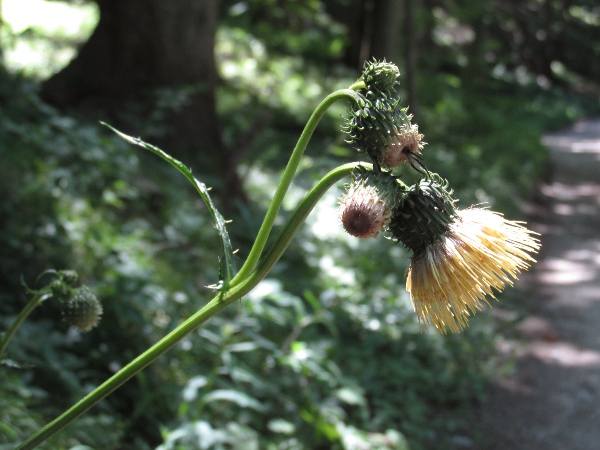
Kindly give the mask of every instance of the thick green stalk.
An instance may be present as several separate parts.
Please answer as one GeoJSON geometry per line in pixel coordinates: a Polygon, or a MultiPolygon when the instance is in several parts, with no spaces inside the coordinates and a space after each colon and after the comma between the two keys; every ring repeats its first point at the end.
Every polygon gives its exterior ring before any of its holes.
{"type": "Polygon", "coordinates": [[[32,449],[68,425],[165,353],[191,332],[227,306],[252,290],[260,281],[264,279],[281,256],[314,206],[327,190],[337,181],[350,174],[359,163],[350,163],[336,168],[324,176],[306,196],[293,213],[275,243],[256,267],[248,276],[215,297],[200,310],[135,359],[56,419],[45,426],[16,448],[22,450],[32,449]]]}
{"type": "Polygon", "coordinates": [[[23,322],[32,311],[42,302],[52,296],[52,294],[48,292],[40,292],[35,294],[33,298],[26,305],[10,328],[8,329],[3,338],[0,342],[0,359],[1,359],[10,341],[16,332],[23,322]]]}
{"type": "MultiPolygon", "coordinates": [[[[311,116],[304,129],[293,151],[271,203],[260,228],[255,241],[244,264],[238,273],[231,282],[232,286],[245,279],[248,275],[255,267],[262,253],[286,193],[294,176],[307,145],[317,125],[329,107],[337,101],[345,99],[357,103],[361,100],[358,94],[352,89],[343,89],[334,92],[325,98],[317,107],[311,116]]],[[[355,87],[359,89],[362,85],[355,87]]]]}

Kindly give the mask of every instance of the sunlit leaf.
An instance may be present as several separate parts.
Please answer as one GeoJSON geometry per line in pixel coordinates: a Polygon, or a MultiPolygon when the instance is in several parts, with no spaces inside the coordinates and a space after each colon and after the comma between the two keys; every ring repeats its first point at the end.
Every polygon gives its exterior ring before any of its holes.
{"type": "Polygon", "coordinates": [[[209,403],[215,401],[226,401],[234,403],[240,407],[252,409],[260,412],[264,412],[265,408],[259,401],[242,392],[228,389],[216,390],[203,397],[204,402],[209,403]]]}
{"type": "Polygon", "coordinates": [[[273,431],[274,433],[278,433],[288,435],[292,435],[296,431],[296,427],[293,423],[283,419],[276,419],[269,421],[268,426],[269,430],[273,431]]]}
{"type": "Polygon", "coordinates": [[[342,401],[350,405],[365,405],[365,400],[363,394],[355,389],[351,389],[346,387],[340,389],[335,393],[338,398],[342,401]]]}
{"type": "Polygon", "coordinates": [[[202,376],[197,376],[190,379],[187,384],[183,392],[183,399],[187,402],[194,401],[197,397],[199,389],[205,387],[208,383],[207,377],[202,376]]]}

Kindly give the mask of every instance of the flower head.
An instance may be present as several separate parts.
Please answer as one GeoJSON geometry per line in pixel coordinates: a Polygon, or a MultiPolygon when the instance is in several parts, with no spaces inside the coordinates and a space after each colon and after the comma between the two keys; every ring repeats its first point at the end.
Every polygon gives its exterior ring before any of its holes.
{"type": "Polygon", "coordinates": [[[425,144],[422,140],[423,135],[419,134],[417,125],[411,123],[412,116],[407,114],[407,109],[402,107],[398,100],[381,97],[377,97],[371,101],[365,98],[362,106],[349,112],[349,117],[345,118],[345,123],[342,130],[348,137],[346,141],[354,145],[357,151],[366,152],[376,165],[391,169],[408,161],[413,167],[415,160],[420,166],[420,154],[425,144]]]}
{"type": "Polygon", "coordinates": [[[446,182],[435,173],[408,189],[394,210],[389,228],[394,238],[413,251],[413,255],[407,273],[406,286],[420,323],[431,325],[440,333],[459,332],[468,325],[468,317],[487,303],[486,296],[494,297],[495,292],[501,291],[507,284],[511,285],[521,270],[526,270],[534,260],[530,255],[538,251],[540,244],[530,231],[519,223],[504,219],[502,215],[483,208],[456,209],[454,200],[446,182]]]}
{"type": "Polygon", "coordinates": [[[517,222],[507,220],[500,214],[486,209],[473,208],[459,211],[456,219],[448,225],[448,229],[440,240],[427,246],[412,257],[407,276],[407,289],[410,293],[413,306],[420,322],[426,326],[431,325],[440,333],[459,332],[468,325],[468,317],[481,309],[483,303],[487,303],[486,296],[495,297],[495,292],[500,292],[507,284],[512,285],[520,270],[527,270],[534,259],[529,255],[538,251],[540,247],[539,240],[532,236],[534,233],[517,222]]]}
{"type": "Polygon", "coordinates": [[[357,171],[352,182],[348,187],[347,192],[340,201],[340,212],[342,224],[347,232],[353,236],[360,238],[376,237],[391,221],[392,211],[403,188],[392,175],[386,172],[375,173],[361,167],[357,171]]]}
{"type": "Polygon", "coordinates": [[[101,316],[103,312],[103,308],[95,294],[86,286],[82,286],[73,290],[72,295],[65,304],[62,312],[63,318],[68,324],[76,327],[81,331],[86,332],[97,326],[100,321],[101,316]]]}

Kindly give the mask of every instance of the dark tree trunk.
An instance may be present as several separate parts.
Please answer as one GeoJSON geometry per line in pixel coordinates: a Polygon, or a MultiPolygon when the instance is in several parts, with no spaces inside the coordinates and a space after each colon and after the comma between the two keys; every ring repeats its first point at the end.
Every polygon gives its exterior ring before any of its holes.
{"type": "Polygon", "coordinates": [[[204,173],[210,172],[220,179],[227,196],[238,197],[242,194],[240,182],[232,162],[232,157],[225,149],[221,137],[216,111],[215,89],[217,78],[214,56],[214,47],[219,5],[218,0],[97,0],[100,10],[100,21],[95,31],[76,57],[67,67],[44,83],[42,93],[45,100],[59,107],[76,107],[84,105],[99,107],[110,113],[118,112],[126,102],[140,100],[155,88],[186,86],[194,86],[182,108],[167,119],[173,134],[165,139],[166,149],[183,162],[204,173]]]}
{"type": "Polygon", "coordinates": [[[371,0],[373,7],[371,32],[372,36],[371,41],[371,56],[380,59],[385,59],[388,61],[398,63],[402,52],[401,45],[401,41],[407,31],[403,27],[403,5],[402,0],[371,0]]]}
{"type": "Polygon", "coordinates": [[[344,3],[326,0],[328,12],[339,22],[345,25],[348,29],[350,41],[345,57],[345,61],[348,66],[355,67],[362,71],[363,61],[375,58],[397,63],[401,55],[402,17],[402,0],[350,0],[344,3]]]}
{"type": "Polygon", "coordinates": [[[324,0],[328,13],[338,22],[346,26],[348,31],[349,43],[344,56],[344,63],[349,67],[357,68],[357,71],[362,71],[362,64],[364,60],[369,58],[368,51],[370,51],[370,34],[364,27],[369,27],[370,23],[368,19],[369,12],[366,7],[365,0],[350,0],[343,2],[332,0],[324,0]],[[365,42],[365,36],[369,36],[369,40],[365,42]]]}

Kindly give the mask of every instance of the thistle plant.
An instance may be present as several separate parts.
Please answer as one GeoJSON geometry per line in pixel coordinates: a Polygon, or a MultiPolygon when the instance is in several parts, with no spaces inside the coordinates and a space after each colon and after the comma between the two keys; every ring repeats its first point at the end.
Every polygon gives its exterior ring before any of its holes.
{"type": "MultiPolygon", "coordinates": [[[[425,329],[430,325],[439,333],[458,332],[467,326],[469,317],[514,279],[534,261],[530,255],[539,249],[539,241],[519,223],[506,220],[499,214],[480,208],[458,209],[448,184],[442,177],[426,169],[422,155],[424,140],[407,108],[402,106],[396,90],[399,77],[398,67],[388,62],[366,62],[362,76],[348,88],[333,92],[319,104],[309,119],[292,153],[252,247],[238,272],[233,267],[232,248],[226,228],[226,221],[215,207],[204,184],[196,180],[189,169],[160,149],[109,127],[122,138],[155,154],[180,171],[192,184],[206,204],[220,239],[223,252],[220,262],[220,279],[213,285],[214,297],[203,307],[64,413],[21,444],[20,449],[31,449],[62,429],[161,356],[186,336],[224,308],[250,292],[270,271],[280,258],[311,211],[327,190],[345,177],[352,177],[339,203],[342,226],[349,234],[362,239],[387,234],[389,245],[403,245],[412,252],[406,286],[419,321],[425,329]],[[270,247],[266,246],[285,196],[314,130],[327,109],[339,100],[349,102],[342,129],[348,141],[360,153],[366,154],[370,161],[344,164],[324,175],[300,202],[270,247]],[[406,185],[395,168],[406,163],[418,172],[420,178],[413,185],[406,185]]],[[[95,325],[88,321],[95,308],[86,302],[87,291],[81,290],[66,303],[65,318],[84,328],[95,325]]]]}
{"type": "Polygon", "coordinates": [[[486,296],[495,298],[494,293],[500,291],[516,277],[520,270],[526,270],[534,259],[529,255],[539,250],[539,242],[530,231],[517,222],[505,220],[500,214],[481,208],[457,209],[446,182],[437,173],[421,180],[407,191],[405,197],[398,203],[389,226],[393,238],[411,250],[413,254],[408,270],[406,287],[420,322],[432,326],[440,333],[459,332],[468,325],[468,317],[482,307],[482,302],[487,303],[486,296]]]}
{"type": "Polygon", "coordinates": [[[38,276],[38,282],[43,276],[50,275],[54,277],[47,285],[39,289],[35,290],[25,286],[27,292],[32,297],[0,340],[0,360],[4,354],[9,343],[30,313],[48,299],[54,299],[60,302],[63,318],[67,323],[83,332],[89,331],[100,323],[102,312],[102,306],[94,292],[87,285],[77,286],[80,277],[75,271],[69,270],[58,271],[48,270],[38,276]]]}

